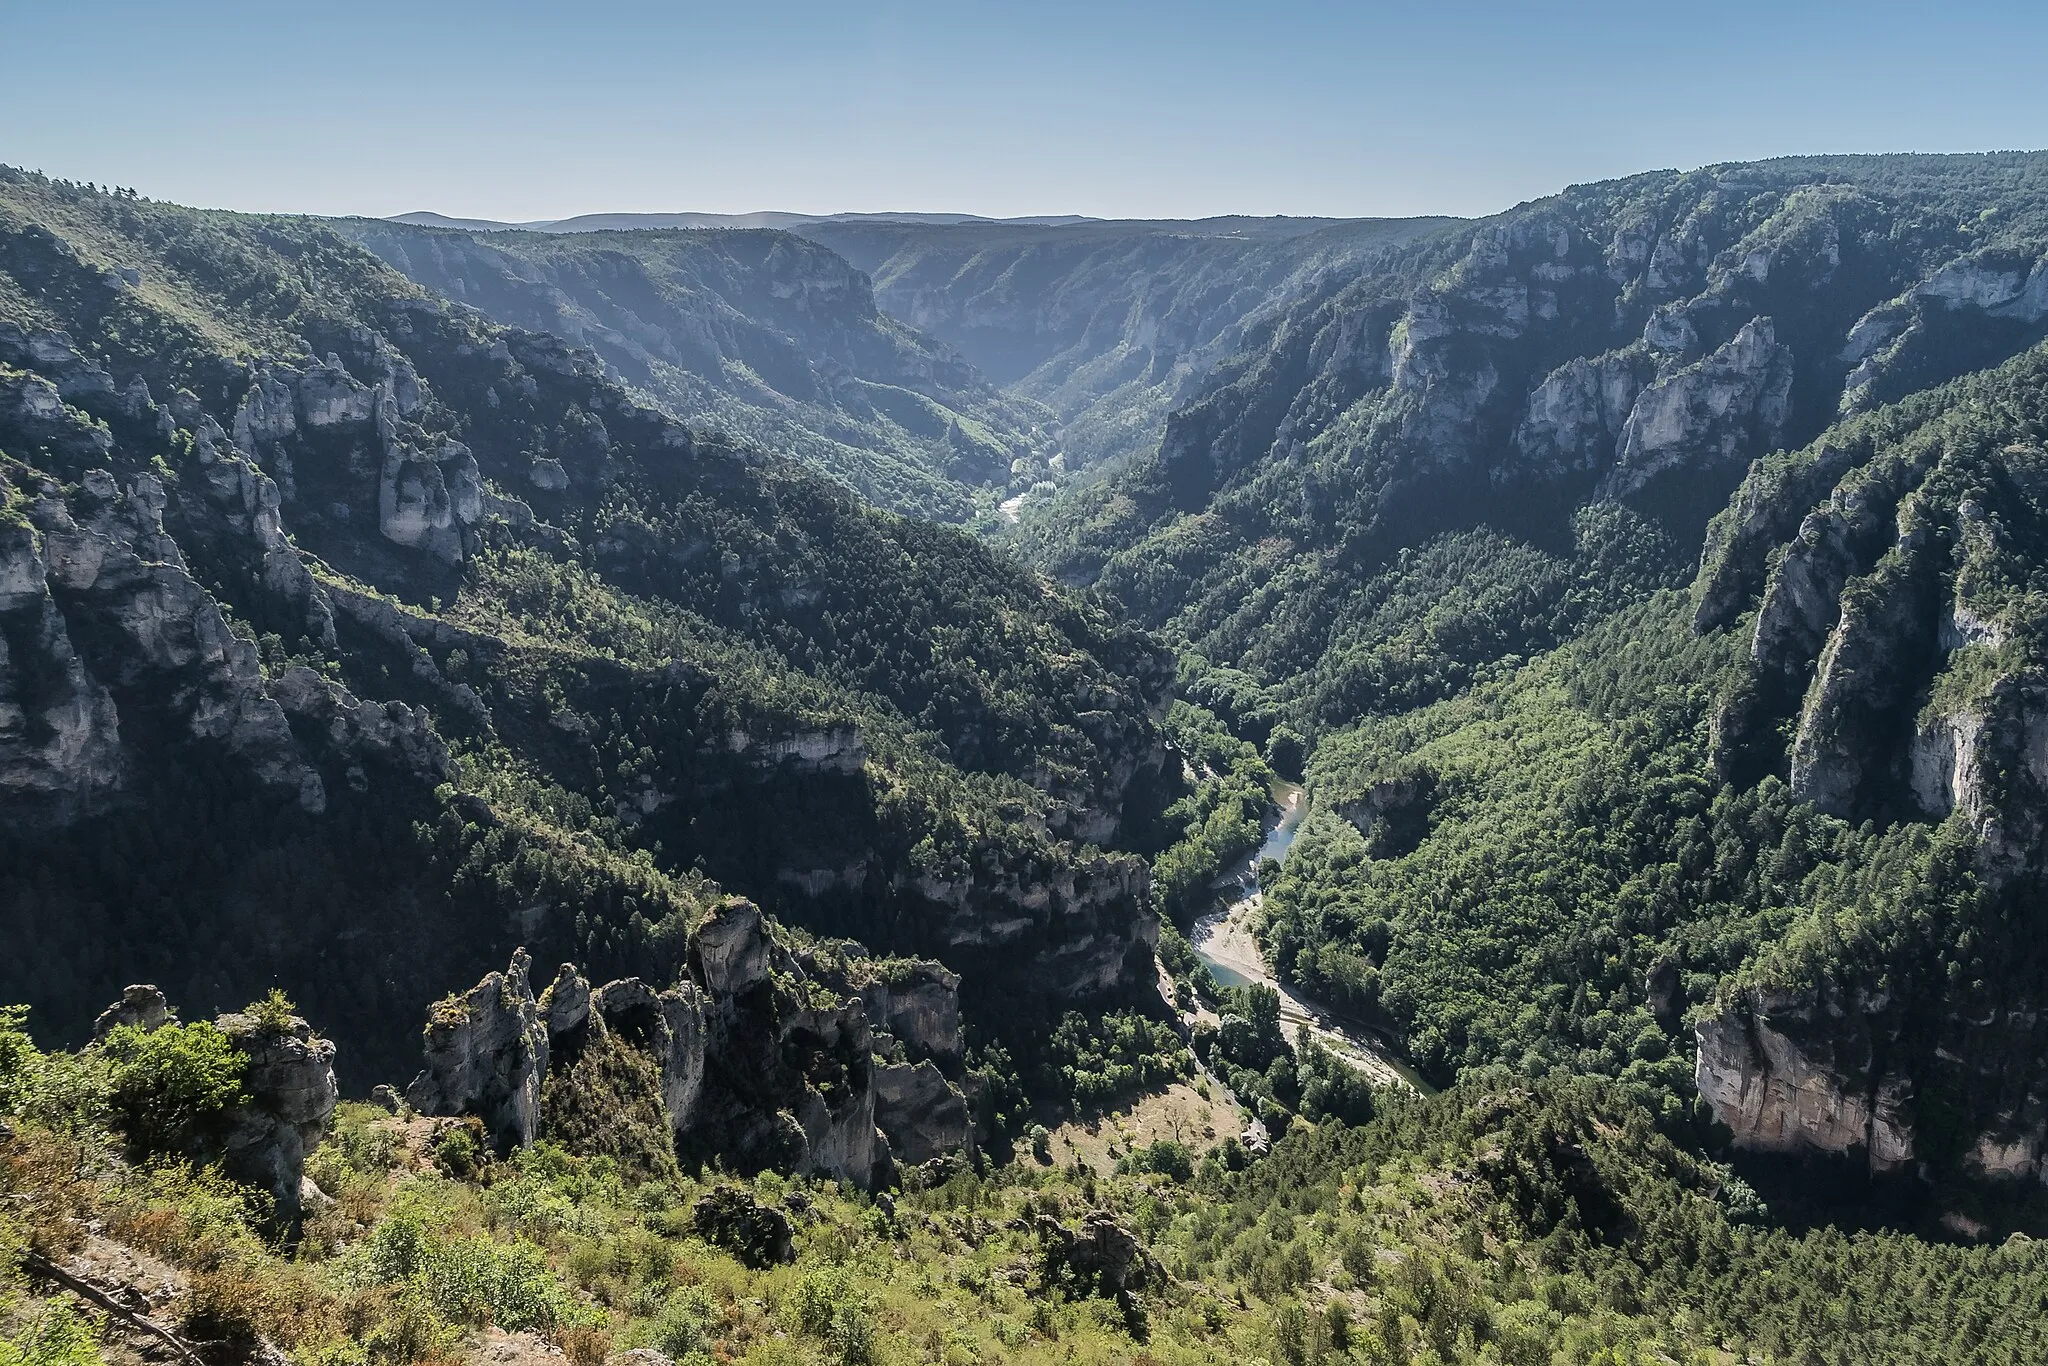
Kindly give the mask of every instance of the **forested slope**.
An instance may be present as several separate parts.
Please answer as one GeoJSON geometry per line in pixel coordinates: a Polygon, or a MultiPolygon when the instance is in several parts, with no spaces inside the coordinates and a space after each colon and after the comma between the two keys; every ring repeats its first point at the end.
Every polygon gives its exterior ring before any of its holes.
{"type": "Polygon", "coordinates": [[[158,980],[194,1009],[224,1008],[281,982],[345,1040],[357,1080],[401,1069],[424,1002],[502,962],[515,944],[610,975],[674,973],[687,929],[732,890],[826,932],[866,936],[878,950],[938,953],[1011,1002],[992,1025],[1150,980],[1151,917],[1142,862],[1113,852],[1128,789],[1157,773],[1168,663],[1154,643],[961,534],[871,510],[832,481],[746,444],[688,429],[620,388],[591,354],[433,297],[318,221],[196,212],[8,171],[0,185],[0,484],[4,494],[4,867],[0,995],[34,1004],[43,1027],[71,1037],[128,981],[158,980]]]}
{"type": "Polygon", "coordinates": [[[1199,221],[929,224],[836,220],[797,225],[791,230],[829,246],[873,278],[878,302],[889,313],[955,347],[1007,392],[1045,405],[1060,418],[1060,461],[1054,473],[1074,474],[1151,449],[1169,412],[1199,392],[1210,370],[1241,347],[1256,320],[1311,290],[1320,281],[1372,266],[1389,248],[1444,227],[1449,219],[1359,220],[1229,217],[1199,221]]]}
{"type": "Polygon", "coordinates": [[[1071,582],[1097,582],[1215,671],[1208,693],[1259,731],[1281,722],[1312,735],[1365,714],[1401,710],[1461,690],[1494,664],[1555,645],[1604,612],[1690,577],[1703,527],[1758,456],[1806,444],[1838,419],[2016,354],[2048,330],[2048,160],[2035,153],[1976,157],[1810,158],[1647,175],[1566,190],[1474,226],[1445,229],[1362,268],[1330,272],[1312,292],[1267,316],[1170,419],[1158,451],[1100,488],[1073,489],[1025,528],[1035,556],[1071,582]]]}

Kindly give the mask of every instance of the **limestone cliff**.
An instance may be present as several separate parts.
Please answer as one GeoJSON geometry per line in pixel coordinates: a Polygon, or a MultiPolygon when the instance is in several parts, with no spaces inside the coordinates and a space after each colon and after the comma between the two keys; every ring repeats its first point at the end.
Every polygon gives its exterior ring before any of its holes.
{"type": "Polygon", "coordinates": [[[2048,410],[2041,401],[2048,354],[2038,348],[1987,373],[1845,423],[1815,448],[1759,463],[1714,533],[1700,578],[1699,630],[1746,630],[1750,648],[1715,717],[1713,746],[1723,775],[1742,785],[1781,775],[1794,797],[1908,846],[1954,851],[1944,907],[1862,928],[1874,941],[1824,957],[1791,955],[1754,987],[1698,1022],[1699,1093],[1742,1146],[1783,1151],[1863,1149],[1876,1170],[1922,1161],[1932,1169],[2035,1174],[2042,1146],[2039,984],[2032,910],[2048,872],[2041,837],[2048,824],[2048,673],[2043,673],[2040,599],[2028,588],[2048,530],[2048,410]]]}
{"type": "Polygon", "coordinates": [[[1893,1171],[1915,1159],[1909,1080],[1880,1070],[1877,1053],[1891,1041],[1869,1035],[1868,1022],[1883,1019],[1884,1001],[1814,1002],[1798,994],[1751,992],[1726,1011],[1703,1020],[1698,1026],[1695,1077],[1700,1095],[1720,1122],[1732,1129],[1737,1147],[1764,1151],[1845,1153],[1860,1149],[1872,1171],[1893,1171]]]}

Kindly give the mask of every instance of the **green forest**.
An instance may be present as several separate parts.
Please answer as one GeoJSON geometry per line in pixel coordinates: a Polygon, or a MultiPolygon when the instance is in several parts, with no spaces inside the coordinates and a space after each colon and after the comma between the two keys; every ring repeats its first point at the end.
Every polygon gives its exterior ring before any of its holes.
{"type": "Polygon", "coordinates": [[[1501,1362],[1634,1366],[2042,1360],[2048,1123],[2041,997],[2048,793],[2048,154],[1792,158],[1580,185],[1490,218],[1013,224],[819,220],[781,231],[496,232],[195,209],[0,166],[0,943],[0,1366],[142,1361],[760,1366],[1501,1362]]]}

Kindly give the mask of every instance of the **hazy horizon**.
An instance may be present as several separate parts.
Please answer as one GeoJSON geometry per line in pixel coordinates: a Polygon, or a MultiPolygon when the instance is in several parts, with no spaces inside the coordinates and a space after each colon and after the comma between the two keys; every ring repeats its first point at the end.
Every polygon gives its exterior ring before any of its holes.
{"type": "Polygon", "coordinates": [[[0,161],[206,207],[386,217],[412,212],[513,222],[630,212],[953,213],[999,218],[1072,214],[1103,218],[1482,216],[1574,184],[1649,170],[1812,153],[1989,151],[2048,146],[2048,107],[2019,82],[1984,78],[1986,34],[2011,53],[2048,41],[2048,9],[1976,0],[1940,12],[1896,3],[1787,6],[1728,0],[1704,23],[1685,14],[1605,3],[1414,8],[1293,1],[1248,12],[1217,4],[1034,5],[1027,18],[925,3],[883,4],[859,13],[803,0],[770,14],[697,5],[450,3],[426,12],[378,0],[334,12],[221,2],[202,17],[127,0],[83,0],[15,15],[12,36],[37,58],[0,92],[0,161]]]}

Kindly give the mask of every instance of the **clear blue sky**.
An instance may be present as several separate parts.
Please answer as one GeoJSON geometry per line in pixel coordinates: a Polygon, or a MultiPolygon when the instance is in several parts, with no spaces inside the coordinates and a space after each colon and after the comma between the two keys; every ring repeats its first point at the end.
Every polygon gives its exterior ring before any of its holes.
{"type": "Polygon", "coordinates": [[[1485,213],[1575,183],[1649,169],[1813,151],[1959,150],[2048,146],[2041,54],[2048,49],[2048,4],[2013,0],[1631,3],[1079,3],[684,3],[336,0],[169,4],[159,0],[15,0],[0,23],[9,55],[0,89],[0,160],[188,203],[247,209],[386,215],[425,207],[452,214],[526,220],[605,210],[941,210],[1108,215],[1485,213]]]}

